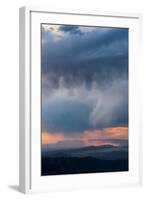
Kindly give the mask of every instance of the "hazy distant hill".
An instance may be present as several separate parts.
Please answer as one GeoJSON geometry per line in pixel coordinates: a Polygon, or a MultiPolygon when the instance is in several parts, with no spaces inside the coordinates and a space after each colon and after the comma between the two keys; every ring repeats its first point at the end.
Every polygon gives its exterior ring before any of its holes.
{"type": "Polygon", "coordinates": [[[102,145],[100,146],[90,146],[73,149],[57,150],[48,151],[44,156],[45,157],[95,157],[95,158],[108,160],[111,159],[111,160],[116,159],[127,159],[128,155],[128,148],[126,147],[118,147],[110,145],[102,145]]]}

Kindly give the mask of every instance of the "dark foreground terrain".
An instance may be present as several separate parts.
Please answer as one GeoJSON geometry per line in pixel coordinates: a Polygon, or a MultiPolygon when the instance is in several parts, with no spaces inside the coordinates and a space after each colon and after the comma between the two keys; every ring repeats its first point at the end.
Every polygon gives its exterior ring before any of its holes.
{"type": "Polygon", "coordinates": [[[110,146],[104,146],[104,149],[103,147],[99,148],[90,147],[70,150],[58,150],[50,152],[42,156],[42,160],[41,162],[42,168],[41,172],[42,176],[49,175],[70,174],[88,173],[103,172],[113,172],[124,171],[128,171],[128,151],[127,147],[125,148],[117,148],[110,146]]]}

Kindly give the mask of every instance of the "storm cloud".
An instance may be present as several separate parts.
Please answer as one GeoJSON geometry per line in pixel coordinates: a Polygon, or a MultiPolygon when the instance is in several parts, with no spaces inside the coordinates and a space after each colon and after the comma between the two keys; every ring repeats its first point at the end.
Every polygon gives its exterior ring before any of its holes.
{"type": "Polygon", "coordinates": [[[42,125],[46,132],[47,131],[57,132],[59,131],[63,132],[67,134],[73,133],[77,133],[85,130],[89,130],[95,128],[101,128],[114,126],[119,125],[128,125],[128,82],[125,80],[118,80],[118,82],[116,81],[104,88],[100,88],[100,85],[97,85],[95,81],[92,86],[89,90],[84,84],[77,87],[72,87],[68,88],[63,85],[46,94],[43,100],[42,113],[42,125]]]}
{"type": "Polygon", "coordinates": [[[42,51],[41,55],[42,83],[42,130],[50,132],[62,132],[65,134],[79,134],[86,130],[100,129],[108,127],[121,126],[128,126],[128,29],[120,28],[112,28],[90,27],[67,25],[50,25],[45,24],[42,28],[42,51]]]}
{"type": "MultiPolygon", "coordinates": [[[[87,85],[90,84],[94,78],[94,76],[99,83],[105,82],[103,80],[109,81],[116,77],[127,77],[128,61],[128,33],[127,29],[101,28],[97,28],[92,31],[87,32],[85,31],[83,35],[77,34],[71,34],[67,32],[67,36],[63,31],[64,36],[61,36],[61,39],[57,40],[52,39],[53,36],[47,31],[42,31],[42,35],[44,42],[42,48],[42,73],[50,73],[50,77],[57,85],[60,76],[64,77],[65,82],[73,83],[72,79],[75,81],[81,82],[85,81],[87,85]]],[[[61,29],[62,26],[58,28],[61,29]]]]}

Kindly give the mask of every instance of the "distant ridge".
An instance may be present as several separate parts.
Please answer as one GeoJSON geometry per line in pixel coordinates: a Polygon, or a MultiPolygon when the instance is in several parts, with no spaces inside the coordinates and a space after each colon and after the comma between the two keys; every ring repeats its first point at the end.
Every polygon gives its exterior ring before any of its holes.
{"type": "Polygon", "coordinates": [[[75,148],[78,150],[95,150],[104,149],[115,148],[119,148],[116,146],[112,145],[108,144],[110,145],[106,145],[92,146],[87,146],[79,148],[75,148]]]}
{"type": "Polygon", "coordinates": [[[108,144],[106,145],[101,145],[95,146],[93,145],[89,146],[85,146],[73,148],[67,148],[53,149],[49,149],[48,153],[49,152],[54,152],[58,151],[63,152],[78,151],[91,150],[100,150],[111,149],[115,149],[119,148],[119,147],[112,145],[108,144]]]}

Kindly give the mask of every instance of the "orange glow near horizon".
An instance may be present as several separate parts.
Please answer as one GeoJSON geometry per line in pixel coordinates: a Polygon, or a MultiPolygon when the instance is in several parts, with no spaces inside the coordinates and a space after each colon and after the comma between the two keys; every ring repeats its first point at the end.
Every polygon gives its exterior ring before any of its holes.
{"type": "Polygon", "coordinates": [[[63,134],[55,133],[42,132],[42,136],[41,134],[42,140],[42,144],[54,144],[64,140],[64,135],[63,134]]]}
{"type": "Polygon", "coordinates": [[[85,137],[88,137],[92,139],[92,138],[101,139],[127,139],[128,135],[128,127],[112,127],[112,128],[96,129],[92,131],[84,131],[83,133],[85,137]]]}
{"type": "Polygon", "coordinates": [[[123,140],[124,139],[127,139],[128,135],[128,127],[115,127],[111,128],[107,128],[103,130],[107,132],[107,134],[110,134],[118,138],[119,140],[121,136],[123,140]]]}
{"type": "Polygon", "coordinates": [[[116,139],[120,140],[121,139],[125,140],[128,139],[128,127],[113,127],[111,128],[99,129],[91,131],[85,131],[83,132],[84,144],[87,145],[101,145],[101,143],[104,144],[109,144],[111,143],[110,140],[116,140],[116,139]],[[106,142],[103,141],[105,140],[106,142]],[[109,139],[109,142],[106,141],[108,141],[109,139]]]}
{"type": "Polygon", "coordinates": [[[79,140],[83,142],[83,145],[87,146],[88,145],[95,145],[95,146],[107,144],[113,144],[112,140],[127,140],[128,138],[128,127],[114,127],[110,128],[98,129],[92,130],[88,130],[78,134],[76,133],[77,134],[68,135],[61,133],[42,132],[42,143],[43,145],[50,144],[57,144],[58,142],[69,141],[76,142],[74,141],[79,141],[79,140]]]}

